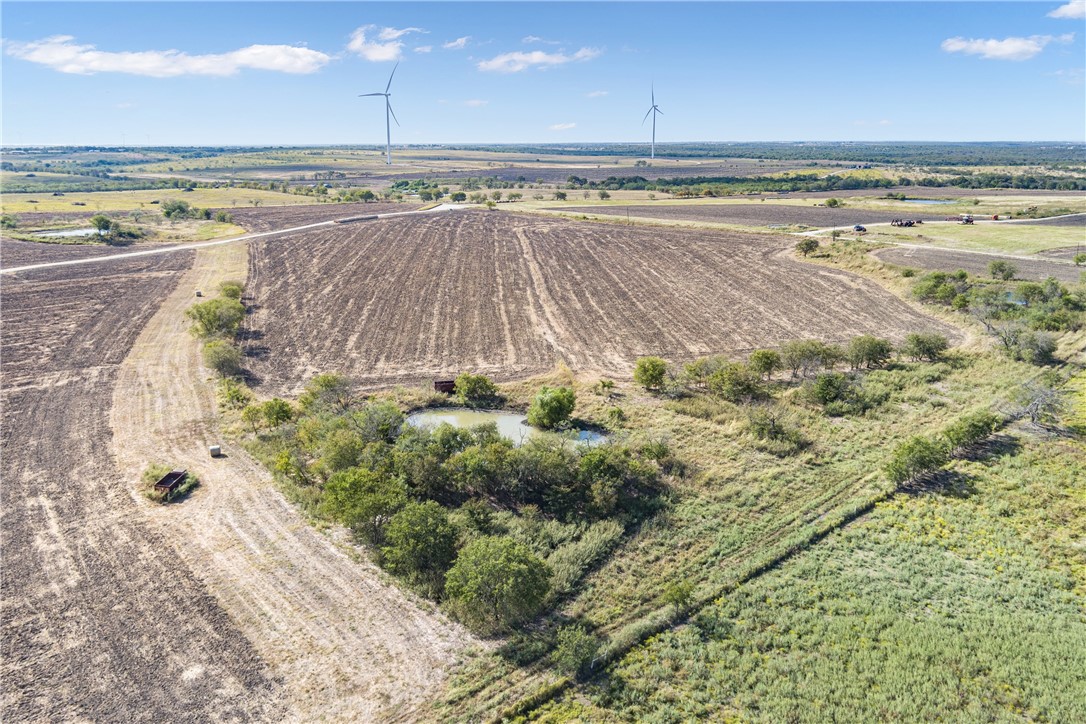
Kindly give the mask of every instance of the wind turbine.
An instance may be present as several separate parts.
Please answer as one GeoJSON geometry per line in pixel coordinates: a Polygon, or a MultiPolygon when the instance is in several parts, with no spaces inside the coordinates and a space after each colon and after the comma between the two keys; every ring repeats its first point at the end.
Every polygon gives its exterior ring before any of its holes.
{"type": "Polygon", "coordinates": [[[651,94],[652,104],[643,119],[642,125],[643,125],[651,113],[653,122],[652,127],[652,134],[651,157],[653,160],[655,157],[655,136],[656,114],[663,114],[655,103],[654,92],[654,87],[652,87],[651,94]]]}
{"type": "Polygon", "coordinates": [[[395,120],[398,126],[400,125],[391,108],[390,99],[391,94],[389,91],[393,77],[398,67],[398,62],[390,75],[386,89],[383,93],[379,92],[367,94],[360,94],[359,97],[383,96],[386,104],[386,164],[391,166],[390,119],[395,120]]]}

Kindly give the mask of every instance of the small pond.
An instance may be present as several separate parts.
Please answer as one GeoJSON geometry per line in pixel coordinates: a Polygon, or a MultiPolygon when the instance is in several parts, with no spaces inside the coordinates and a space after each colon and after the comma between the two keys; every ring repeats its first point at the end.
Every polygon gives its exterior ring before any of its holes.
{"type": "MultiPolygon", "coordinates": [[[[414,426],[433,428],[445,423],[462,428],[469,428],[482,424],[493,423],[497,425],[499,434],[510,440],[516,445],[522,444],[531,437],[549,434],[527,424],[525,415],[510,412],[475,410],[463,408],[440,408],[420,411],[406,417],[408,423],[414,426]]],[[[606,435],[588,430],[572,430],[577,435],[576,442],[592,445],[606,441],[606,435]]]]}
{"type": "Polygon", "coordinates": [[[935,205],[944,205],[957,203],[952,200],[924,199],[904,199],[903,202],[912,204],[935,205]]]}
{"type": "Polygon", "coordinates": [[[81,237],[94,235],[98,233],[95,228],[81,228],[79,229],[73,229],[54,231],[37,232],[33,234],[35,236],[51,238],[81,237]]]}

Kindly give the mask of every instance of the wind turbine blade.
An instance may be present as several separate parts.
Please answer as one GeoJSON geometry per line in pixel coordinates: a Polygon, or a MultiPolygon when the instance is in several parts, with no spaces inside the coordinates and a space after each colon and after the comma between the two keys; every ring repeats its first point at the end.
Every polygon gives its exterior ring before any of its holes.
{"type": "Polygon", "coordinates": [[[386,84],[386,89],[385,93],[387,94],[389,91],[393,77],[398,67],[398,62],[397,62],[391,74],[387,86],[386,84]]]}
{"type": "Polygon", "coordinates": [[[397,124],[398,128],[400,125],[393,110],[392,110],[390,102],[389,103],[386,96],[386,102],[388,106],[388,109],[393,119],[397,124]]]}
{"type": "Polygon", "coordinates": [[[663,115],[663,113],[660,109],[656,108],[654,108],[655,112],[661,115],[663,115]]]}
{"type": "Polygon", "coordinates": [[[368,94],[361,94],[357,97],[383,96],[387,94],[382,93],[370,93],[368,94]]]}
{"type": "Polygon", "coordinates": [[[655,107],[654,90],[654,84],[651,88],[651,95],[652,103],[655,107]]]}
{"type": "Polygon", "coordinates": [[[655,107],[650,107],[650,108],[646,113],[643,119],[642,124],[643,125],[653,111],[655,107]]]}

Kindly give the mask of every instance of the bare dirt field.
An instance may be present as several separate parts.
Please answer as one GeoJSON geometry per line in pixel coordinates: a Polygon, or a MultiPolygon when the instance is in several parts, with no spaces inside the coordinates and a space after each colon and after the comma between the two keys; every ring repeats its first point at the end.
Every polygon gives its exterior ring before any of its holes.
{"type": "Polygon", "coordinates": [[[185,542],[178,555],[203,582],[280,682],[288,719],[299,721],[383,721],[420,718],[417,707],[433,693],[473,639],[461,628],[392,583],[370,562],[354,559],[328,536],[314,529],[274,487],[269,471],[241,450],[226,446],[227,458],[209,459],[206,444],[221,441],[212,374],[201,365],[200,344],[188,332],[184,311],[193,301],[193,289],[214,290],[222,280],[246,276],[246,245],[236,244],[199,249],[193,266],[146,325],[119,371],[112,409],[113,444],[119,468],[133,479],[150,460],[198,473],[202,485],[183,503],[164,507],[145,504],[145,512],[166,538],[185,542]]]}
{"type": "Polygon", "coordinates": [[[339,371],[370,387],[416,382],[463,371],[483,372],[499,379],[521,378],[564,362],[576,371],[628,376],[637,357],[652,354],[679,361],[714,353],[736,354],[806,336],[839,341],[864,332],[900,339],[910,331],[933,330],[955,336],[955,331],[855,275],[791,259],[794,238],[738,233],[626,227],[488,212],[463,211],[315,230],[251,244],[249,282],[256,309],[249,319],[249,366],[266,392],[294,392],[318,371],[339,371]]]}
{"type": "Polygon", "coordinates": [[[123,252],[130,247],[111,247],[104,244],[65,244],[34,242],[3,238],[0,238],[0,268],[9,268],[18,266],[108,255],[123,252]]]}
{"type": "Polygon", "coordinates": [[[564,207],[551,209],[571,213],[598,214],[625,218],[628,212],[630,217],[729,224],[754,227],[776,225],[801,225],[820,228],[836,225],[846,228],[856,224],[887,223],[894,219],[903,217],[928,221],[933,220],[943,220],[945,216],[918,209],[910,214],[864,210],[860,209],[786,205],[768,203],[748,204],[703,204],[692,203],[688,205],[674,204],[654,204],[631,206],[564,207]]]}
{"type": "Polygon", "coordinates": [[[269,231],[354,216],[410,211],[419,208],[419,204],[390,202],[361,203],[329,203],[289,206],[223,209],[231,214],[234,223],[254,232],[269,231]]]}
{"type": "Polygon", "coordinates": [[[145,260],[26,273],[2,278],[3,410],[2,512],[3,588],[0,604],[3,656],[0,665],[0,708],[10,721],[193,721],[273,719],[281,715],[276,683],[259,656],[176,552],[185,542],[167,539],[146,524],[130,491],[132,482],[119,472],[110,453],[109,409],[118,368],[139,332],[194,257],[187,252],[145,260]]]}
{"type": "Polygon", "coordinates": [[[995,260],[1006,260],[1017,268],[1016,279],[1025,280],[1043,280],[1051,276],[1065,283],[1078,283],[1084,269],[1070,264],[1039,259],[1034,260],[972,252],[957,251],[929,248],[913,248],[899,247],[876,250],[871,253],[884,262],[903,266],[929,270],[952,272],[962,269],[978,276],[989,276],[988,265],[995,260]]]}

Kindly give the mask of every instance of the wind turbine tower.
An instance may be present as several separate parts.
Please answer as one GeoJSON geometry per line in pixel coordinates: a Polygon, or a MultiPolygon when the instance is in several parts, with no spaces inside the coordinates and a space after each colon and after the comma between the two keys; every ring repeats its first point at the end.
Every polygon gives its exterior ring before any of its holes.
{"type": "Polygon", "coordinates": [[[392,80],[398,66],[398,62],[390,75],[385,91],[366,94],[360,94],[360,97],[382,96],[385,100],[386,108],[386,165],[391,165],[390,119],[395,120],[398,126],[400,125],[394,113],[391,108],[390,99],[391,94],[390,89],[392,80]]]}
{"type": "Polygon", "coordinates": [[[662,115],[662,112],[655,102],[654,91],[654,87],[652,87],[651,94],[651,105],[644,118],[643,119],[642,126],[648,118],[651,113],[653,122],[652,127],[652,138],[651,153],[650,158],[655,159],[655,143],[656,115],[658,114],[662,115]]]}

